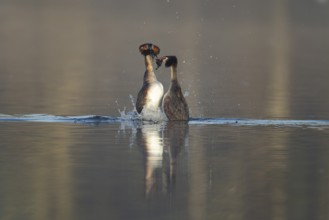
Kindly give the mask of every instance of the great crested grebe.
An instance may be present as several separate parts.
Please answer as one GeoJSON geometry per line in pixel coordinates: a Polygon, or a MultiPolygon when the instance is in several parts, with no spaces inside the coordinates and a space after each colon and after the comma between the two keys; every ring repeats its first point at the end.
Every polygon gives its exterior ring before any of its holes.
{"type": "Polygon", "coordinates": [[[143,109],[154,111],[158,110],[164,92],[163,89],[163,85],[158,81],[154,72],[152,62],[154,58],[158,55],[160,51],[159,47],[153,44],[149,43],[144,43],[139,48],[140,53],[144,56],[145,60],[146,72],[145,70],[143,81],[143,85],[137,96],[136,109],[139,114],[141,113],[143,109]]]}
{"type": "Polygon", "coordinates": [[[169,89],[166,93],[163,98],[162,103],[163,110],[169,120],[185,120],[185,121],[189,119],[189,112],[188,105],[182,93],[180,85],[177,78],[177,57],[175,56],[165,56],[163,57],[155,60],[159,68],[163,62],[165,63],[165,67],[170,67],[171,71],[171,80],[169,89]]]}

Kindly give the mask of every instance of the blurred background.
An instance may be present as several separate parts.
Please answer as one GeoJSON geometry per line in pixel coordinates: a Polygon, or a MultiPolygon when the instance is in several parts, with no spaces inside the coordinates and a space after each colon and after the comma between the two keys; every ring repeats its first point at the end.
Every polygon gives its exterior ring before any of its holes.
{"type": "MultiPolygon", "coordinates": [[[[325,0],[277,0],[273,1],[255,0],[199,0],[185,1],[163,0],[156,1],[78,0],[41,1],[37,0],[0,0],[0,114],[22,114],[43,113],[59,115],[118,115],[118,108],[122,109],[126,106],[128,111],[133,109],[129,95],[136,97],[141,86],[144,69],[143,57],[138,53],[138,45],[149,41],[156,44],[162,49],[160,55],[177,55],[179,60],[179,79],[186,94],[192,117],[284,118],[295,119],[329,119],[329,2],[325,0]]],[[[157,71],[157,75],[167,91],[169,80],[169,70],[163,68],[157,71]]]]}

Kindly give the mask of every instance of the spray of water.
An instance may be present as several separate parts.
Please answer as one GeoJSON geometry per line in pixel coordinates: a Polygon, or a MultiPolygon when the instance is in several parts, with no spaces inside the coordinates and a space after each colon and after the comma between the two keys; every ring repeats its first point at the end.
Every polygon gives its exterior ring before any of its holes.
{"type": "Polygon", "coordinates": [[[129,96],[133,109],[129,111],[126,110],[126,107],[123,108],[123,110],[121,110],[117,100],[116,102],[120,116],[119,118],[122,120],[130,120],[128,121],[135,120],[139,120],[155,122],[161,122],[165,120],[166,118],[165,116],[160,109],[160,108],[149,110],[151,109],[143,109],[141,113],[139,115],[136,109],[135,102],[133,95],[130,94],[129,96]]]}
{"type": "Polygon", "coordinates": [[[133,99],[132,102],[133,106],[133,110],[129,111],[125,110],[127,109],[125,105],[123,108],[123,109],[122,111],[117,100],[115,102],[117,106],[118,111],[120,115],[118,118],[124,121],[129,120],[134,120],[138,119],[137,114],[134,103],[133,104],[133,99]]]}
{"type": "Polygon", "coordinates": [[[165,120],[166,118],[162,111],[158,108],[153,110],[147,109],[144,108],[139,116],[140,116],[140,119],[148,121],[157,122],[161,122],[165,120]]]}

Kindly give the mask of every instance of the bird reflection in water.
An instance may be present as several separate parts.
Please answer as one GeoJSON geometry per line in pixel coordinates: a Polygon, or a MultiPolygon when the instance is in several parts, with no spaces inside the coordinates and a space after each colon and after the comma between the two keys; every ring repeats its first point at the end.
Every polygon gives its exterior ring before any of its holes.
{"type": "Polygon", "coordinates": [[[155,193],[161,192],[172,193],[175,188],[178,159],[181,151],[185,145],[188,131],[188,124],[184,121],[169,121],[164,124],[144,124],[138,130],[136,136],[139,144],[142,148],[144,154],[145,176],[145,195],[148,197],[155,193]]]}

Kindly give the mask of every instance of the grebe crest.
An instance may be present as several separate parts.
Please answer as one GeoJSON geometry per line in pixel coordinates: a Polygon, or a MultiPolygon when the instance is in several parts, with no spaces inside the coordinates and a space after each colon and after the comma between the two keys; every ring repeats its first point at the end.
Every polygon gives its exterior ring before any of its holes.
{"type": "Polygon", "coordinates": [[[147,43],[143,44],[139,46],[139,50],[140,52],[143,56],[150,55],[153,57],[157,57],[157,56],[160,52],[160,48],[157,46],[151,43],[147,43]]]}
{"type": "Polygon", "coordinates": [[[159,68],[162,64],[164,61],[165,67],[170,67],[171,71],[171,82],[169,88],[169,89],[165,94],[162,101],[162,107],[165,114],[169,120],[181,120],[185,121],[189,119],[189,112],[188,105],[182,93],[180,85],[177,78],[177,65],[178,61],[176,56],[164,56],[164,57],[157,59],[156,58],[157,68],[159,68]]]}
{"type": "Polygon", "coordinates": [[[145,43],[147,44],[142,44],[139,48],[140,53],[144,56],[146,69],[144,75],[143,81],[143,85],[141,89],[138,94],[136,104],[136,111],[140,114],[142,119],[146,120],[150,120],[159,121],[159,113],[158,115],[159,108],[163,94],[163,87],[161,83],[157,79],[153,69],[153,60],[160,52],[160,48],[156,45],[149,43],[145,43]],[[155,114],[151,114],[152,111],[155,114]]]}

